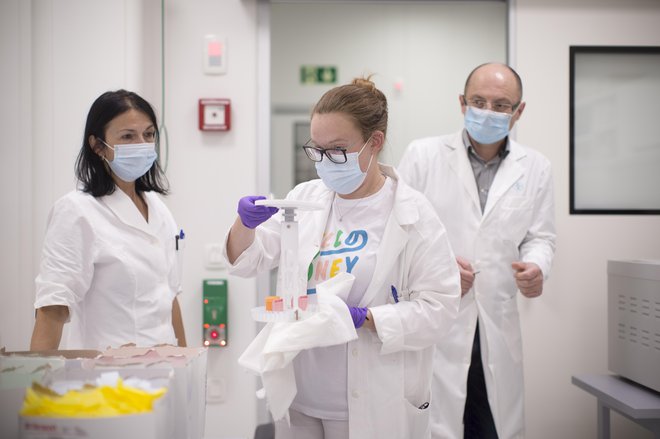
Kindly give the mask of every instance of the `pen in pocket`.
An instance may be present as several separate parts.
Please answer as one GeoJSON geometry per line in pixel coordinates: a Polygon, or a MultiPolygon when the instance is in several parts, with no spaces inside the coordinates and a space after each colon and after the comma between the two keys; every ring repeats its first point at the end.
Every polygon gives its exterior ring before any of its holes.
{"type": "MultiPolygon", "coordinates": [[[[175,249],[177,252],[180,248],[180,240],[182,240],[185,238],[185,234],[182,228],[179,233],[180,234],[175,235],[175,249]]],[[[182,241],[181,244],[183,243],[182,241]]]]}
{"type": "Polygon", "coordinates": [[[393,297],[395,303],[397,303],[399,302],[398,293],[394,285],[392,285],[391,288],[392,297],[393,297]]]}

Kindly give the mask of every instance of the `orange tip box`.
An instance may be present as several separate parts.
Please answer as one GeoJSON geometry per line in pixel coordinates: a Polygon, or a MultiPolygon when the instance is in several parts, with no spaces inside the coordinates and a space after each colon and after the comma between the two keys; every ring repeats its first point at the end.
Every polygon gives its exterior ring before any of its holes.
{"type": "Polygon", "coordinates": [[[272,296],[267,296],[265,300],[265,310],[268,311],[282,311],[283,309],[283,301],[282,297],[270,295],[272,296]]]}

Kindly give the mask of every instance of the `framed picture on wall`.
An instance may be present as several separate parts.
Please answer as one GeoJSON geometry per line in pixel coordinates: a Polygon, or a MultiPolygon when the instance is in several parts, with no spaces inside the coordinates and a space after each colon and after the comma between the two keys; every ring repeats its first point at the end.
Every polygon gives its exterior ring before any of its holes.
{"type": "Polygon", "coordinates": [[[660,46],[570,46],[570,214],[660,214],[660,46]]]}

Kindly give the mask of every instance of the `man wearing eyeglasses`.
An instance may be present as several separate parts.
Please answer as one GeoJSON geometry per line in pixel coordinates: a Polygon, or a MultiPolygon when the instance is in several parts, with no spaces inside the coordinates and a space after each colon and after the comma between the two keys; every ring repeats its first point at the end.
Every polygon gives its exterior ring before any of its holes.
{"type": "Polygon", "coordinates": [[[518,290],[526,299],[539,296],[550,270],[555,249],[554,207],[551,168],[549,161],[539,153],[512,140],[509,133],[526,108],[522,98],[522,83],[517,73],[506,64],[489,63],[478,66],[469,74],[459,101],[464,118],[464,128],[455,134],[412,141],[403,157],[398,170],[403,179],[426,195],[445,224],[461,275],[462,298],[459,319],[450,334],[437,346],[431,409],[433,438],[524,438],[524,402],[521,332],[517,304],[518,290]]]}

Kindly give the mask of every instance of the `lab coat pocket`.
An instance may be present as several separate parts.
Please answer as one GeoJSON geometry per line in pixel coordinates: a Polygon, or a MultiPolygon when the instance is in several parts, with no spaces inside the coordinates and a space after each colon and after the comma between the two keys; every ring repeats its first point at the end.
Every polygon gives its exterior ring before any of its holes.
{"type": "Polygon", "coordinates": [[[404,400],[406,419],[408,425],[406,438],[419,438],[421,439],[430,438],[430,403],[426,403],[418,407],[412,404],[408,401],[404,400]]]}
{"type": "Polygon", "coordinates": [[[533,199],[528,196],[507,196],[502,199],[502,208],[506,210],[524,210],[531,209],[533,205],[533,199]]]}
{"type": "Polygon", "coordinates": [[[506,196],[501,201],[501,210],[499,231],[503,239],[511,240],[516,243],[520,243],[524,237],[528,229],[531,222],[533,212],[534,200],[528,196],[506,196]]]}
{"type": "Polygon", "coordinates": [[[171,260],[170,282],[170,286],[173,290],[174,295],[175,294],[182,289],[183,266],[185,250],[185,239],[175,239],[174,252],[174,261],[171,260]]]}

